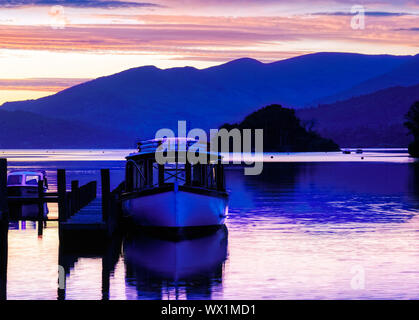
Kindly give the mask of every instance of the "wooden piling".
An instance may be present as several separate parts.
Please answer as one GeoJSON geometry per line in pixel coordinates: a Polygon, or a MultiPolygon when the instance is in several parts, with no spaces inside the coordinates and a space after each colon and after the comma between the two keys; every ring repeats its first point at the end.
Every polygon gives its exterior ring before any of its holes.
{"type": "Polygon", "coordinates": [[[7,300],[7,272],[8,250],[8,209],[7,186],[7,159],[0,159],[0,300],[7,300]]]}
{"type": "Polygon", "coordinates": [[[40,179],[38,182],[38,236],[42,236],[43,232],[44,216],[44,212],[45,202],[43,201],[44,199],[44,181],[40,179]]]}
{"type": "Polygon", "coordinates": [[[7,276],[8,254],[8,222],[5,220],[0,221],[0,300],[7,300],[7,276]]]}
{"type": "Polygon", "coordinates": [[[57,181],[58,201],[58,205],[59,221],[66,221],[68,217],[67,216],[67,208],[66,203],[67,205],[66,196],[66,174],[65,169],[58,169],[57,172],[57,181]]]}
{"type": "Polygon", "coordinates": [[[102,199],[102,220],[107,223],[109,216],[111,204],[111,200],[110,181],[110,173],[109,169],[101,169],[101,177],[102,199]]]}
{"type": "Polygon", "coordinates": [[[8,221],[8,207],[7,186],[7,159],[0,159],[0,220],[8,221]]]}

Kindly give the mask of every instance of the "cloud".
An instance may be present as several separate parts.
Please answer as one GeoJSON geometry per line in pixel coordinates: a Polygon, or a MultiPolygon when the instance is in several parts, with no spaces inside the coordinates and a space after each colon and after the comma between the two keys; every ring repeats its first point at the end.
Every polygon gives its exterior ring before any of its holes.
{"type": "Polygon", "coordinates": [[[0,3],[0,7],[7,8],[14,8],[30,6],[50,6],[59,5],[68,7],[85,8],[103,8],[108,9],[119,8],[142,7],[160,7],[160,5],[152,3],[144,2],[121,1],[115,0],[2,0],[0,3]]]}
{"type": "MultiPolygon", "coordinates": [[[[365,11],[365,16],[386,17],[391,17],[404,16],[415,15],[415,14],[404,12],[395,12],[375,11],[365,11]]],[[[352,16],[356,14],[349,12],[338,11],[336,12],[319,12],[313,13],[310,15],[314,15],[339,16],[352,16]]]]}
{"type": "Polygon", "coordinates": [[[419,27],[415,27],[411,28],[403,28],[395,29],[395,31],[419,31],[419,27]]]}
{"type": "Polygon", "coordinates": [[[19,90],[34,91],[53,92],[57,92],[87,81],[91,79],[79,78],[30,78],[28,79],[0,79],[0,90],[19,90]]]}

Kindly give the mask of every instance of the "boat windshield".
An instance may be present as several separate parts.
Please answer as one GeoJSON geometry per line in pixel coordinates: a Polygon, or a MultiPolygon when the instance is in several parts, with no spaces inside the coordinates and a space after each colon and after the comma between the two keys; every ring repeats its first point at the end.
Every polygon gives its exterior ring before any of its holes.
{"type": "Polygon", "coordinates": [[[28,185],[36,185],[34,186],[38,185],[38,182],[40,177],[37,175],[26,175],[25,182],[28,185]]]}

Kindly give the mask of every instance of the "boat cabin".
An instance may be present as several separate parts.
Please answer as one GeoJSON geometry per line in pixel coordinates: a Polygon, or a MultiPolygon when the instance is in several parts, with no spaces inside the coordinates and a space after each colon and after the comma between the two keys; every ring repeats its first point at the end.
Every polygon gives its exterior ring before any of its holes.
{"type": "Polygon", "coordinates": [[[39,172],[33,171],[13,171],[8,174],[7,181],[7,186],[10,187],[38,187],[38,181],[41,181],[40,180],[44,182],[44,188],[48,190],[48,185],[46,175],[47,174],[43,171],[39,172]]]}
{"type": "Polygon", "coordinates": [[[208,152],[199,152],[199,154],[205,153],[207,161],[203,164],[192,164],[188,162],[186,154],[191,146],[197,142],[197,140],[184,138],[168,138],[166,139],[157,139],[145,141],[138,144],[138,152],[131,154],[127,157],[126,170],[126,192],[135,192],[150,189],[166,187],[173,184],[177,187],[192,189],[210,190],[221,193],[226,193],[225,184],[224,169],[221,156],[215,153],[208,152]],[[172,157],[165,157],[167,160],[164,165],[156,162],[156,152],[165,152],[171,151],[172,157]],[[170,150],[162,151],[158,151],[158,147],[164,142],[169,141],[170,150]],[[183,161],[179,160],[182,156],[179,152],[183,152],[183,161]]]}

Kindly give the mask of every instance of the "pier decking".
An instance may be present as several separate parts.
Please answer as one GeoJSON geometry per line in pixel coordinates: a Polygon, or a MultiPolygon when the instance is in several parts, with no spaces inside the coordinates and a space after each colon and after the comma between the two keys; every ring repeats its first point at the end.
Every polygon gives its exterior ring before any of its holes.
{"type": "Polygon", "coordinates": [[[68,230],[106,230],[106,224],[102,218],[102,206],[101,199],[96,198],[95,200],[72,216],[66,221],[61,223],[61,228],[68,230]]]}

